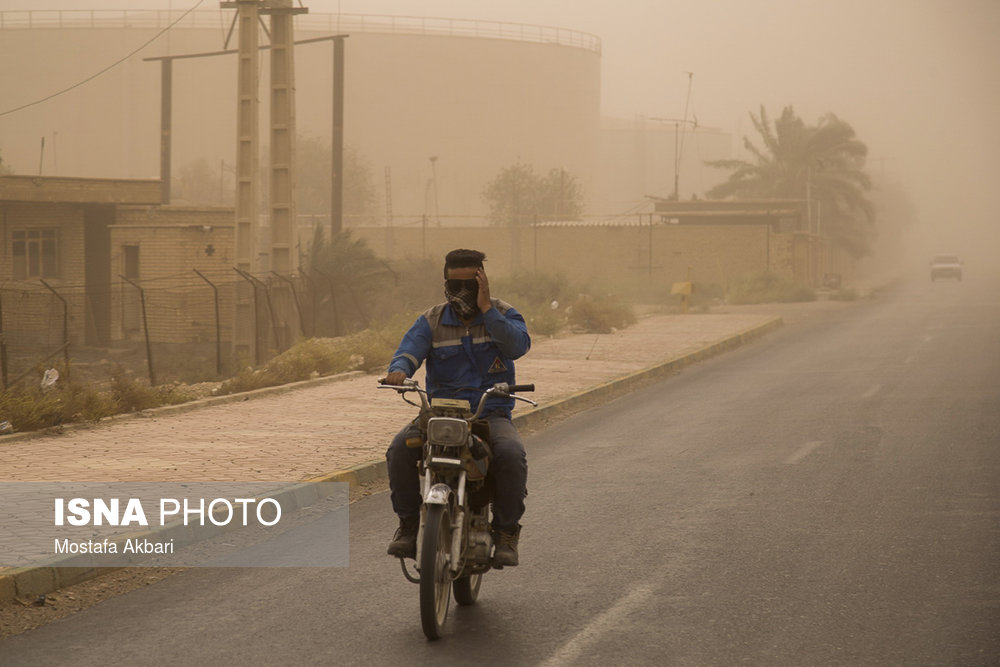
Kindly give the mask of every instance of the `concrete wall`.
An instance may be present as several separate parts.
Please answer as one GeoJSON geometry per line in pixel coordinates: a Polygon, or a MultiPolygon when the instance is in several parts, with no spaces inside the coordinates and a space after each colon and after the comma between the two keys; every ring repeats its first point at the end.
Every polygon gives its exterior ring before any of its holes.
{"type": "Polygon", "coordinates": [[[457,247],[475,248],[487,253],[489,273],[505,277],[521,271],[557,272],[583,284],[596,279],[614,286],[669,285],[690,278],[694,281],[725,286],[735,277],[765,270],[819,288],[826,273],[839,273],[845,283],[853,279],[855,268],[848,255],[818,236],[802,233],[778,233],[769,225],[679,225],[657,224],[650,227],[648,223],[641,225],[546,226],[517,228],[499,227],[443,228],[356,228],[352,233],[366,240],[379,255],[389,259],[442,259],[445,253],[457,247]]]}
{"type": "Polygon", "coordinates": [[[778,249],[786,246],[791,238],[771,233],[767,226],[731,226],[689,227],[645,224],[630,226],[569,226],[510,228],[506,227],[442,228],[360,228],[352,231],[357,237],[364,238],[378,254],[389,259],[443,259],[445,252],[458,247],[476,248],[486,253],[490,275],[508,276],[519,271],[557,272],[583,284],[597,279],[615,285],[667,284],[687,279],[690,266],[692,280],[723,285],[733,277],[754,271],[773,270],[787,273],[792,267],[791,253],[778,249]]]}

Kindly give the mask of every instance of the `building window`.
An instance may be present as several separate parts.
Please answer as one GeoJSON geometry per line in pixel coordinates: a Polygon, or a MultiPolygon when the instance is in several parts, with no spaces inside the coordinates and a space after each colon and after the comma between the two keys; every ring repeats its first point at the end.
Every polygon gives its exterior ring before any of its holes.
{"type": "MultiPolygon", "coordinates": [[[[132,285],[125,282],[122,286],[122,327],[124,332],[129,333],[139,331],[141,323],[141,307],[140,296],[137,289],[132,285]]],[[[122,245],[122,277],[137,281],[140,276],[139,255],[140,245],[122,245]]]]}
{"type": "Polygon", "coordinates": [[[45,278],[54,278],[59,276],[58,263],[58,241],[57,228],[39,228],[38,229],[16,230],[12,231],[13,279],[18,280],[45,278]]]}
{"type": "Polygon", "coordinates": [[[126,279],[138,280],[140,276],[139,265],[139,245],[123,245],[123,274],[126,279]]]}

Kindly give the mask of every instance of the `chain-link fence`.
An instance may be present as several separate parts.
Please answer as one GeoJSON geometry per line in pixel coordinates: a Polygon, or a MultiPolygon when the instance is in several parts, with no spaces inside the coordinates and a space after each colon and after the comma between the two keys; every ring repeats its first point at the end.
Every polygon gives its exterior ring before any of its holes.
{"type": "Polygon", "coordinates": [[[60,285],[39,281],[0,285],[0,378],[3,388],[39,381],[47,368],[57,368],[62,379],[78,383],[103,383],[116,372],[147,376],[152,385],[175,381],[187,383],[220,379],[243,365],[260,365],[304,337],[341,335],[368,325],[372,314],[366,311],[365,285],[319,271],[304,271],[289,275],[193,270],[166,277],[146,280],[122,277],[106,285],[60,285]]]}

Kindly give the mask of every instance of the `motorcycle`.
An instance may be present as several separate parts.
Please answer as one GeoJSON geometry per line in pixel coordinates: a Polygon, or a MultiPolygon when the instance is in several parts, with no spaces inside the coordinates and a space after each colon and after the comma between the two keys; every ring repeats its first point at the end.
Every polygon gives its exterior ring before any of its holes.
{"type": "Polygon", "coordinates": [[[404,576],[411,582],[418,584],[422,629],[429,640],[440,638],[449,607],[451,592],[459,605],[473,605],[477,600],[484,574],[492,568],[493,538],[491,528],[492,481],[487,475],[491,456],[488,421],[479,419],[490,396],[509,397],[536,406],[536,402],[514,393],[534,391],[534,384],[512,385],[500,382],[482,393],[477,408],[473,413],[469,400],[431,398],[416,380],[408,379],[401,385],[378,384],[378,388],[393,389],[408,403],[420,409],[420,413],[407,434],[407,445],[423,447],[420,465],[422,501],[416,556],[417,577],[409,572],[404,557],[399,559],[404,576]],[[407,393],[416,393],[420,399],[419,404],[407,398],[407,393]]]}

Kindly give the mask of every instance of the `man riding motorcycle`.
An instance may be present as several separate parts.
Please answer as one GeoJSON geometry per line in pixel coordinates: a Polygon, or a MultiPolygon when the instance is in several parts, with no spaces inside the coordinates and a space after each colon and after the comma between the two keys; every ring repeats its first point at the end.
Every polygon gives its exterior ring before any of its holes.
{"type": "MultiPolygon", "coordinates": [[[[529,350],[530,340],[523,317],[508,303],[492,297],[483,265],[485,254],[476,250],[456,249],[446,254],[444,269],[446,302],[426,310],[405,334],[391,362],[384,383],[399,386],[426,361],[426,387],[430,396],[470,400],[475,406],[482,392],[499,382],[516,384],[514,362],[529,350]]],[[[525,449],[516,428],[511,421],[512,398],[490,397],[483,414],[490,426],[492,454],[490,473],[494,480],[493,527],[495,537],[494,566],[513,566],[518,564],[518,545],[526,491],[527,467],[525,449]]],[[[393,508],[401,522],[386,552],[393,556],[415,558],[421,499],[417,464],[421,457],[421,447],[407,447],[408,426],[395,436],[386,453],[393,508]]]]}

